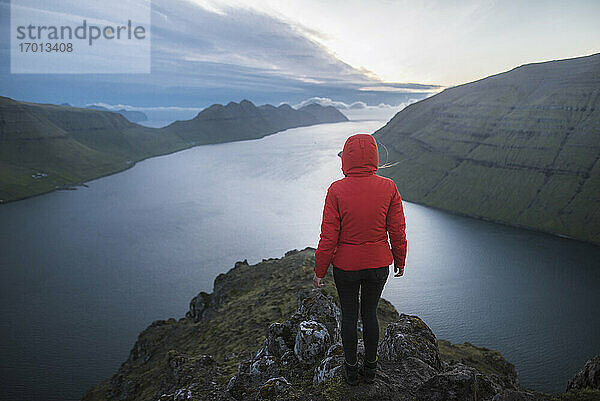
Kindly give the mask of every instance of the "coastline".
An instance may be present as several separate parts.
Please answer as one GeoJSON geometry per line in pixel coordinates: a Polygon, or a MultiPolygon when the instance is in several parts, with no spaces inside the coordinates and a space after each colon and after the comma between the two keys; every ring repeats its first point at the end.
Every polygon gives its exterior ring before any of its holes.
{"type": "Polygon", "coordinates": [[[504,226],[528,231],[577,242],[585,244],[588,244],[600,247],[600,243],[595,242],[573,237],[563,234],[544,230],[534,227],[526,226],[515,223],[505,222],[507,221],[496,220],[488,217],[465,213],[439,207],[422,202],[409,199],[403,197],[402,200],[408,202],[449,214],[457,216],[464,217],[487,222],[504,226]]]}
{"type": "MultiPolygon", "coordinates": [[[[224,141],[208,143],[188,143],[187,146],[174,150],[152,155],[136,160],[127,161],[124,167],[105,174],[91,176],[89,179],[70,182],[64,184],[41,192],[37,192],[26,196],[8,200],[0,199],[0,206],[46,194],[56,191],[67,190],[75,190],[79,187],[88,187],[87,183],[102,178],[123,172],[133,167],[139,162],[156,157],[165,156],[200,146],[256,140],[285,131],[286,130],[266,134],[256,138],[248,139],[242,139],[231,141],[224,141]]],[[[495,219],[483,216],[461,212],[432,205],[409,198],[402,197],[403,201],[408,202],[457,216],[464,217],[487,222],[547,235],[581,243],[588,244],[600,247],[600,243],[595,242],[573,237],[559,233],[540,229],[535,227],[527,226],[495,219]]],[[[323,124],[338,124],[336,123],[320,123],[323,124]]],[[[349,120],[349,122],[353,122],[357,120],[349,120]]]]}
{"type": "MultiPolygon", "coordinates": [[[[119,168],[103,174],[90,176],[88,179],[69,182],[63,184],[43,191],[32,193],[28,195],[12,199],[0,199],[0,205],[7,204],[27,199],[46,194],[51,193],[55,191],[77,189],[68,187],[76,187],[80,186],[87,187],[87,183],[91,182],[98,179],[116,174],[127,170],[133,167],[138,163],[151,158],[165,156],[200,146],[216,145],[220,144],[256,140],[272,135],[283,132],[289,129],[313,126],[313,125],[330,124],[336,124],[348,121],[341,121],[339,122],[312,124],[288,128],[280,131],[269,133],[253,138],[248,138],[232,140],[227,140],[204,143],[195,143],[197,142],[188,143],[183,147],[161,153],[154,154],[135,160],[130,160],[124,163],[126,165],[122,168],[119,168]]],[[[151,129],[161,129],[159,128],[148,128],[151,129]]],[[[348,120],[349,123],[354,120],[348,120]]]]}

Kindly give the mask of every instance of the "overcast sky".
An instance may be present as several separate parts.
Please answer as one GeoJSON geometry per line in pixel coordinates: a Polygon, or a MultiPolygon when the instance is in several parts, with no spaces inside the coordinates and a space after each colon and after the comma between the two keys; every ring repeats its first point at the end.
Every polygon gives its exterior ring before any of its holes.
{"type": "Polygon", "coordinates": [[[526,0],[428,0],[424,1],[402,0],[356,0],[334,1],[311,0],[293,1],[269,0],[193,0],[198,4],[218,12],[227,12],[228,7],[249,7],[290,23],[305,35],[321,44],[340,60],[358,69],[366,69],[385,81],[431,83],[447,86],[468,82],[527,63],[589,55],[600,51],[600,0],[526,0]]]}
{"type": "MultiPolygon", "coordinates": [[[[299,103],[311,98],[328,99],[349,104],[357,101],[372,105],[383,103],[395,105],[439,91],[444,87],[464,83],[505,71],[526,63],[581,56],[600,52],[600,1],[431,1],[349,0],[341,1],[293,0],[152,0],[152,74],[11,74],[9,69],[10,19],[10,4],[8,0],[0,0],[0,95],[31,101],[66,102],[77,105],[97,102],[143,106],[184,106],[203,107],[218,102],[238,101],[246,98],[258,103],[299,103]]],[[[93,17],[95,0],[78,0],[77,4],[81,19],[93,17]],[[91,1],[88,13],[83,5],[91,1]]],[[[61,5],[76,0],[57,1],[61,5]]]]}

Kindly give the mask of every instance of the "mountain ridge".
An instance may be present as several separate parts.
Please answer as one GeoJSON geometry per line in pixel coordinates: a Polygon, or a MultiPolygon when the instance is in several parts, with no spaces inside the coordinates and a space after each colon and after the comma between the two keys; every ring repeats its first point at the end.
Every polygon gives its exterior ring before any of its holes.
{"type": "MultiPolygon", "coordinates": [[[[146,114],[140,111],[132,110],[127,110],[123,108],[116,110],[111,110],[103,106],[95,105],[91,105],[86,108],[97,110],[106,111],[111,111],[122,115],[130,121],[136,123],[149,120],[146,114]]],[[[68,104],[61,104],[67,106],[71,106],[68,104]]]]}
{"type": "Polygon", "coordinates": [[[320,106],[311,108],[310,112],[304,109],[258,107],[246,99],[239,103],[231,102],[227,105],[213,105],[202,111],[192,120],[178,121],[166,127],[160,128],[145,127],[130,121],[120,113],[61,105],[24,102],[0,96],[0,203],[21,199],[59,189],[68,189],[87,181],[124,170],[147,158],[167,154],[199,145],[254,139],[287,129],[322,123],[347,121],[346,117],[335,109],[320,106]]]}
{"type": "Polygon", "coordinates": [[[280,131],[285,129],[312,125],[316,123],[333,123],[347,120],[343,114],[331,106],[326,107],[318,105],[311,107],[305,106],[295,110],[290,105],[277,107],[270,105],[255,106],[252,102],[245,99],[238,103],[230,102],[226,105],[215,104],[201,111],[191,120],[177,121],[163,128],[163,132],[174,133],[188,140],[201,141],[210,138],[211,143],[227,142],[234,140],[252,139],[280,131]],[[220,124],[218,128],[214,124],[220,124]]]}
{"type": "Polygon", "coordinates": [[[383,127],[372,135],[385,146],[381,161],[391,167],[380,170],[380,174],[395,180],[404,199],[451,212],[564,236],[600,245],[600,54],[573,59],[529,64],[473,82],[449,88],[438,94],[410,105],[398,113],[383,127]]]}

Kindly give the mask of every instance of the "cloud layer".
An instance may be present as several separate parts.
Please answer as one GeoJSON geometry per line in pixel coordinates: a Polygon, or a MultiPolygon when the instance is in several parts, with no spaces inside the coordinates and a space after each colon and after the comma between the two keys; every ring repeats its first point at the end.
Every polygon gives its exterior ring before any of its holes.
{"type": "Polygon", "coordinates": [[[361,120],[365,119],[374,120],[389,120],[398,112],[405,108],[406,106],[424,98],[424,95],[419,94],[403,102],[394,105],[383,103],[376,105],[369,105],[362,101],[356,101],[348,103],[340,101],[333,100],[329,98],[319,97],[313,97],[302,101],[292,106],[298,108],[309,104],[316,103],[325,106],[333,106],[340,110],[351,120],[361,120]]]}
{"type": "MultiPolygon", "coordinates": [[[[22,75],[9,73],[8,57],[2,57],[0,64],[0,94],[24,100],[83,105],[96,102],[130,104],[142,107],[159,105],[205,107],[213,103],[223,103],[247,98],[257,103],[299,102],[313,96],[334,98],[344,102],[361,101],[367,104],[389,103],[394,104],[406,101],[410,91],[436,91],[436,87],[412,84],[396,86],[392,91],[366,71],[357,69],[341,61],[296,25],[271,15],[243,7],[224,6],[219,8],[186,0],[152,0],[152,74],[22,75]]],[[[0,52],[6,56],[9,47],[10,27],[8,2],[1,0],[0,5],[1,16],[0,25],[0,52]]],[[[78,13],[86,15],[80,6],[78,13]]]]}

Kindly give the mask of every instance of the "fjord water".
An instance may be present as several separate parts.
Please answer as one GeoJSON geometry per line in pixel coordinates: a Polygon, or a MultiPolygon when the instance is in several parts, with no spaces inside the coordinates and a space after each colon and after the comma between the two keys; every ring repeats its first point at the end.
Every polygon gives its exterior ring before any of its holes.
{"type": "MultiPolygon", "coordinates": [[[[324,197],[329,183],[341,177],[339,153],[347,136],[357,132],[372,132],[385,122],[366,120],[293,129],[257,140],[204,146],[143,161],[125,172],[88,182],[89,188],[56,192],[0,206],[0,251],[1,389],[2,399],[76,400],[91,386],[112,375],[127,356],[140,331],[155,320],[184,316],[190,299],[200,291],[211,291],[214,278],[243,258],[254,264],[265,258],[280,257],[290,249],[317,245],[324,197]]],[[[409,246],[405,277],[389,279],[383,295],[402,313],[419,314],[439,338],[497,349],[517,367],[520,380],[526,387],[549,392],[564,391],[566,380],[590,358],[600,352],[600,247],[575,241],[457,216],[405,202],[409,246]]]]}

